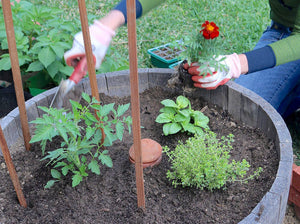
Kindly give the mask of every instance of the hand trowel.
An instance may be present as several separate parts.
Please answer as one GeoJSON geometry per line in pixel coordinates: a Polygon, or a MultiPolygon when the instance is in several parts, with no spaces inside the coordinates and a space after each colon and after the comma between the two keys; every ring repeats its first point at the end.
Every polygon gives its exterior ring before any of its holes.
{"type": "Polygon", "coordinates": [[[53,107],[58,109],[63,108],[68,109],[72,108],[69,101],[71,100],[79,102],[81,98],[81,89],[79,88],[76,89],[75,86],[87,73],[87,62],[86,57],[82,57],[81,59],[76,66],[71,76],[66,80],[62,80],[54,96],[50,105],[50,107],[53,107]]]}

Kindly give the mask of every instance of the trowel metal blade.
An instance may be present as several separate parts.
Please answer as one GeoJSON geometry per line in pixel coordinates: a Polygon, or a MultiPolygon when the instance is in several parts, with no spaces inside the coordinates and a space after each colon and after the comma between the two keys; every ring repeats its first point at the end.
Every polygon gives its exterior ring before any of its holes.
{"type": "Polygon", "coordinates": [[[62,108],[63,94],[61,89],[62,83],[62,81],[58,87],[57,91],[55,93],[54,97],[53,97],[51,102],[50,107],[53,107],[58,109],[62,108]]]}
{"type": "Polygon", "coordinates": [[[75,88],[75,86],[67,91],[65,87],[64,89],[64,82],[66,81],[62,80],[60,84],[57,91],[54,96],[50,105],[50,107],[56,108],[59,109],[63,108],[66,109],[71,109],[72,107],[70,100],[71,100],[79,102],[81,98],[81,92],[80,88],[75,88]]]}

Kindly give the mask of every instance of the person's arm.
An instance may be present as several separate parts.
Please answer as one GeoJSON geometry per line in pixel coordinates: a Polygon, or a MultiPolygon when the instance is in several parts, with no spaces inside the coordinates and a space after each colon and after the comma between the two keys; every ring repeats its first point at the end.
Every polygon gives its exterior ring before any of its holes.
{"type": "MultiPolygon", "coordinates": [[[[116,30],[127,22],[127,13],[126,0],[121,0],[119,4],[114,7],[108,14],[99,20],[95,20],[93,24],[89,27],[92,46],[94,56],[95,60],[95,68],[99,68],[109,46],[112,38],[115,36],[116,30]]],[[[69,51],[65,52],[64,57],[67,65],[71,66],[76,67],[78,63],[85,55],[84,43],[83,38],[82,32],[78,32],[74,37],[73,46],[69,51]]],[[[158,0],[150,0],[152,1],[144,0],[136,0],[136,15],[138,19],[140,17],[158,5],[164,1],[158,0]]]]}
{"type": "Polygon", "coordinates": [[[295,0],[290,2],[291,5],[285,5],[277,0],[270,0],[271,11],[270,15],[272,20],[287,27],[292,27],[293,31],[289,37],[283,39],[266,46],[262,48],[251,51],[245,53],[247,60],[249,68],[248,73],[250,73],[262,70],[300,59],[300,48],[298,47],[300,43],[300,2],[295,0]]]}
{"type": "Polygon", "coordinates": [[[274,67],[282,64],[300,59],[300,48],[298,47],[300,43],[300,2],[296,0],[292,0],[287,3],[290,5],[286,5],[285,2],[276,0],[270,0],[271,14],[271,19],[276,22],[285,26],[293,29],[293,31],[289,37],[277,41],[264,47],[247,52],[243,54],[236,55],[238,54],[225,55],[226,59],[220,63],[225,63],[228,68],[228,72],[220,71],[214,71],[213,75],[208,76],[204,74],[199,65],[197,64],[186,65],[185,67],[192,76],[192,80],[196,83],[193,84],[197,87],[209,89],[214,89],[221,85],[225,84],[227,82],[232,78],[237,78],[242,74],[250,73],[274,67]]]}
{"type": "Polygon", "coordinates": [[[293,28],[292,34],[286,38],[269,45],[272,49],[274,53],[276,60],[276,66],[295,60],[300,59],[300,50],[299,46],[300,42],[300,0],[281,1],[275,0],[269,0],[270,4],[271,10],[270,16],[272,20],[287,27],[293,28]]]}
{"type": "Polygon", "coordinates": [[[286,63],[300,59],[300,48],[298,47],[300,43],[300,33],[293,32],[291,36],[261,48],[251,51],[245,53],[246,59],[247,59],[248,69],[247,73],[250,73],[270,68],[286,63]]]}
{"type": "Polygon", "coordinates": [[[294,61],[300,59],[300,32],[299,30],[297,31],[292,31],[294,32],[290,36],[286,38],[276,42],[269,45],[272,49],[274,53],[276,60],[276,66],[289,62],[294,61]]]}
{"type": "Polygon", "coordinates": [[[125,24],[125,19],[124,15],[121,11],[117,10],[111,10],[106,16],[99,20],[102,24],[106,26],[115,31],[121,26],[124,24],[125,24]]]}
{"type": "MultiPolygon", "coordinates": [[[[100,68],[101,63],[105,56],[108,48],[112,39],[115,35],[118,28],[126,23],[127,17],[127,13],[126,0],[121,0],[121,2],[104,17],[98,20],[95,20],[93,24],[89,28],[90,33],[90,37],[94,59],[96,69],[100,68]]],[[[67,65],[74,67],[76,71],[81,71],[80,73],[76,73],[72,74],[66,82],[64,82],[64,88],[67,92],[73,86],[79,82],[86,73],[87,69],[86,67],[87,65],[85,55],[85,50],[83,36],[82,32],[75,34],[72,48],[64,53],[64,58],[67,65]]],[[[139,18],[150,10],[158,5],[164,1],[154,0],[149,1],[147,0],[136,0],[136,14],[137,18],[139,18]]]]}
{"type": "MultiPolygon", "coordinates": [[[[136,0],[136,18],[139,18],[147,13],[151,10],[156,7],[163,2],[165,1],[163,0],[136,0]]],[[[121,0],[118,5],[115,6],[113,10],[117,10],[121,12],[123,15],[125,20],[124,23],[127,23],[127,13],[126,0],[121,0]]]]}

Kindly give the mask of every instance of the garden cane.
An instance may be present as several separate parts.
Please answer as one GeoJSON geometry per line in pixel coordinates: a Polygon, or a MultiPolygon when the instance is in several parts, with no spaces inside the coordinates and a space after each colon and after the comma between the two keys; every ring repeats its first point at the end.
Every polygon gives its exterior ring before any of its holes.
{"type": "Polygon", "coordinates": [[[136,5],[134,0],[127,0],[126,3],[127,8],[128,28],[128,41],[129,49],[130,71],[130,83],[131,95],[132,115],[133,119],[132,122],[133,136],[133,140],[135,147],[134,151],[135,153],[135,163],[136,179],[137,199],[138,207],[144,209],[145,209],[145,194],[143,173],[142,160],[141,138],[140,121],[140,115],[139,92],[138,69],[137,60],[136,25],[136,5]]]}
{"type": "Polygon", "coordinates": [[[26,150],[30,150],[30,145],[29,143],[30,139],[30,135],[27,114],[25,104],[24,95],[21,76],[19,62],[18,57],[18,53],[16,44],[15,33],[13,23],[12,13],[11,8],[10,1],[2,0],[2,5],[3,9],[2,9],[5,22],[5,25],[9,52],[12,70],[13,78],[15,86],[16,97],[18,106],[20,113],[20,118],[22,126],[22,131],[26,150]]]}

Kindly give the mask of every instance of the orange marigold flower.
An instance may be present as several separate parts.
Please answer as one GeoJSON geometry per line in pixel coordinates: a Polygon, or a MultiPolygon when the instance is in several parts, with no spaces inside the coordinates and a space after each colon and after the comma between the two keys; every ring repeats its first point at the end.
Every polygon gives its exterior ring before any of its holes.
{"type": "Polygon", "coordinates": [[[204,38],[207,39],[213,39],[219,36],[219,27],[213,22],[205,21],[202,25],[203,29],[199,32],[202,33],[204,38]]]}

